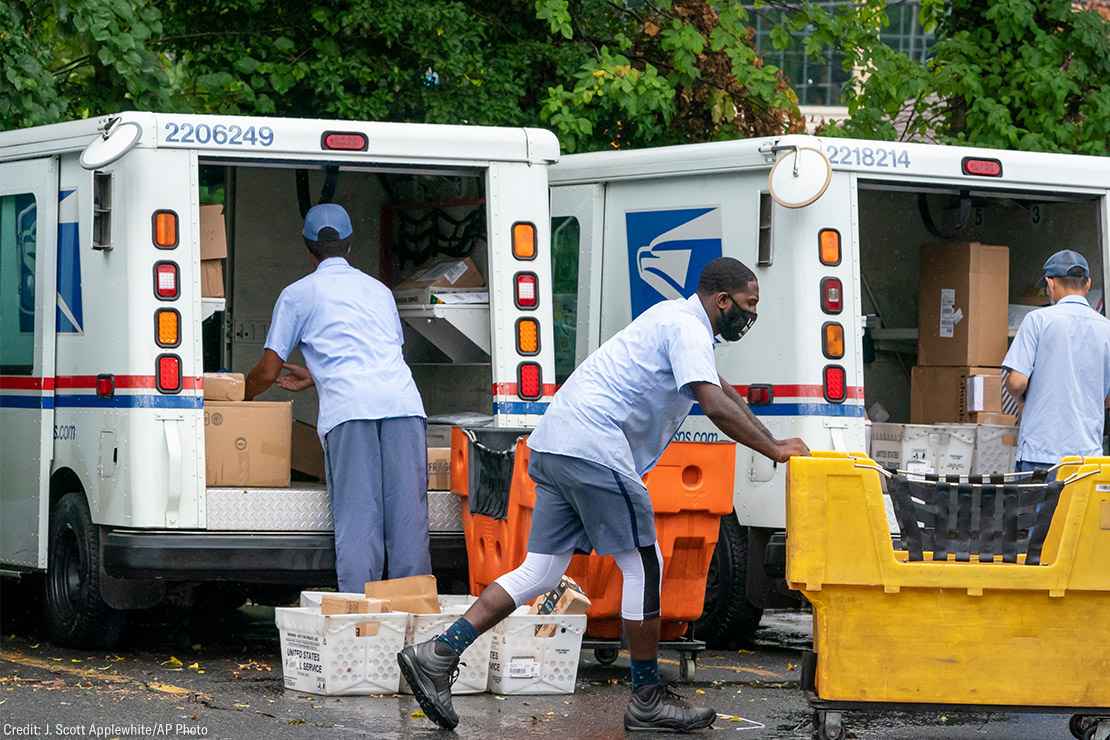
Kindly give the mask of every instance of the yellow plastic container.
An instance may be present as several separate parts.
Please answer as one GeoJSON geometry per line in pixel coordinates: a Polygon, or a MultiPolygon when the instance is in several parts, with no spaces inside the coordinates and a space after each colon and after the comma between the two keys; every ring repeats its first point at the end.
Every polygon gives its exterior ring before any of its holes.
{"type": "Polygon", "coordinates": [[[879,474],[863,454],[818,453],[812,458],[794,458],[789,464],[787,502],[787,580],[813,604],[817,696],[830,701],[1006,705],[1058,707],[1110,707],[1110,458],[1074,459],[1060,475],[1092,473],[1064,487],[1042,554],[1042,565],[969,562],[906,561],[895,554],[888,527],[879,474]]]}

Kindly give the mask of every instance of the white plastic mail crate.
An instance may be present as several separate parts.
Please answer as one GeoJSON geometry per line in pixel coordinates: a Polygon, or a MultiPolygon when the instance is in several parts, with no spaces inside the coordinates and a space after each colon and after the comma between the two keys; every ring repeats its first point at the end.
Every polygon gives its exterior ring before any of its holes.
{"type": "Polygon", "coordinates": [[[395,655],[403,648],[410,614],[397,612],[373,614],[320,615],[318,607],[275,608],[276,624],[280,633],[284,682],[286,688],[320,695],[364,695],[396,693],[399,689],[400,672],[395,655]],[[356,626],[363,623],[377,624],[377,634],[357,637],[356,626]]]}
{"type": "MultiPolygon", "coordinates": [[[[587,616],[559,614],[539,615],[513,613],[491,631],[493,637],[490,656],[489,690],[504,695],[574,694],[582,640],[587,621],[587,616]],[[549,637],[536,637],[536,626],[555,624],[555,634],[549,637]]],[[[527,610],[526,606],[516,610],[520,612],[527,610]]]]}
{"type": "MultiPolygon", "coordinates": [[[[441,614],[413,614],[408,626],[406,637],[406,645],[417,644],[434,638],[442,633],[462,615],[477,598],[466,595],[439,595],[441,614]]],[[[460,656],[459,675],[452,687],[452,695],[482,693],[487,691],[492,635],[491,630],[483,634],[460,656]]],[[[411,689],[402,676],[400,692],[411,694],[411,689]]]]}

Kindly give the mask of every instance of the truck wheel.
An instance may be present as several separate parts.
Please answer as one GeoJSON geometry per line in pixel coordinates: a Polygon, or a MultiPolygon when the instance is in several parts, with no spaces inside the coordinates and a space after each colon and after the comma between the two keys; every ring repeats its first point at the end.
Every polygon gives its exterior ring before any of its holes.
{"type": "Polygon", "coordinates": [[[732,513],[721,518],[719,537],[711,562],[706,585],[705,603],[702,617],[695,625],[694,636],[705,641],[711,648],[730,649],[750,641],[762,618],[762,610],[750,603],[747,597],[748,530],[741,526],[732,513]]]}
{"type": "Polygon", "coordinates": [[[45,588],[45,619],[50,640],[59,645],[87,648],[109,648],[117,644],[122,634],[126,617],[125,612],[112,609],[103,600],[100,593],[99,532],[92,522],[83,494],[70,493],[63,496],[52,509],[50,521],[48,567],[45,588]]]}

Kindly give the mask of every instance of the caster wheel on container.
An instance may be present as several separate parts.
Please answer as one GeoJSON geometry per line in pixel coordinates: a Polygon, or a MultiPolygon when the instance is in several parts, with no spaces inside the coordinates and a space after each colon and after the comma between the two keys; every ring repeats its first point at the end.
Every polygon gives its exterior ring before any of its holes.
{"type": "Polygon", "coordinates": [[[617,658],[619,652],[617,648],[598,648],[594,650],[594,656],[598,663],[607,666],[613,664],[617,658]]]}
{"type": "Polygon", "coordinates": [[[693,656],[680,656],[680,678],[682,682],[689,683],[695,681],[696,671],[696,658],[693,656]]]}
{"type": "Polygon", "coordinates": [[[1092,718],[1087,715],[1072,715],[1069,721],[1069,730],[1074,738],[1078,740],[1084,740],[1088,725],[1092,723],[1092,718]]]}
{"type": "Polygon", "coordinates": [[[839,712],[816,710],[814,717],[814,740],[843,740],[847,737],[843,722],[843,715],[839,712]]]}
{"type": "Polygon", "coordinates": [[[1110,718],[1102,717],[1092,717],[1087,724],[1083,740],[1110,740],[1110,718]]]}

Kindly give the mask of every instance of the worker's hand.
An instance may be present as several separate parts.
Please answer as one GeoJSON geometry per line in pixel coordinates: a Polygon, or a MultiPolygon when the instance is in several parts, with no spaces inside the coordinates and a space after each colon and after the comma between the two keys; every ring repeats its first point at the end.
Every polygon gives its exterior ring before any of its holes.
{"type": "Polygon", "coordinates": [[[285,363],[283,367],[284,372],[276,381],[279,386],[286,390],[296,392],[302,391],[314,385],[314,381],[307,368],[293,364],[285,363]]]}
{"type": "Polygon", "coordinates": [[[790,438],[788,439],[779,441],[777,447],[775,461],[779,463],[787,463],[792,456],[810,456],[810,450],[801,438],[790,438]]]}

